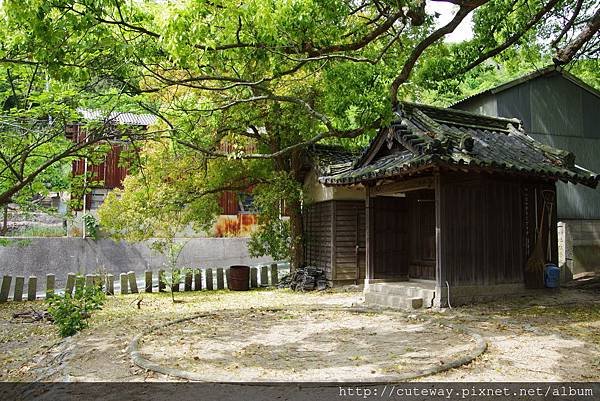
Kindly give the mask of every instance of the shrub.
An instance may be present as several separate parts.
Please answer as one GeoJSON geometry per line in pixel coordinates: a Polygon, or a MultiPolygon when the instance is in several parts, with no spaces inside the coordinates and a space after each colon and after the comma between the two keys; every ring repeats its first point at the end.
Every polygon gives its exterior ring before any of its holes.
{"type": "Polygon", "coordinates": [[[74,295],[68,294],[61,296],[57,295],[47,299],[48,307],[48,311],[53,318],[54,322],[58,327],[60,336],[67,337],[75,334],[79,331],[88,327],[87,318],[91,316],[91,312],[101,308],[105,299],[105,295],[102,290],[102,285],[88,287],[84,286],[78,286],[75,290],[74,295]]]}

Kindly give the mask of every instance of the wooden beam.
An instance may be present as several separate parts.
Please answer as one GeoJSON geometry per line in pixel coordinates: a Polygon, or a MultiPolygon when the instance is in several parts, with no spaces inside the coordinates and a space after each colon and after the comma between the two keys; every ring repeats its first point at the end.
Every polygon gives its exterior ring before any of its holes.
{"type": "Polygon", "coordinates": [[[423,189],[435,189],[435,181],[434,177],[422,177],[420,178],[416,178],[394,182],[377,186],[371,189],[370,194],[371,196],[375,196],[380,195],[411,191],[423,189]]]}

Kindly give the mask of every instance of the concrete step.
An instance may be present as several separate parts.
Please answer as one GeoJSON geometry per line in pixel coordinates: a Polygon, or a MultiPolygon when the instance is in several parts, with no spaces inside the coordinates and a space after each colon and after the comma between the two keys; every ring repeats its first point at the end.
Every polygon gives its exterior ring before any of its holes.
{"type": "Polygon", "coordinates": [[[393,295],[377,292],[367,292],[365,295],[365,302],[368,304],[398,309],[409,310],[419,309],[425,306],[423,298],[415,297],[408,297],[397,295],[393,295]]]}
{"type": "Polygon", "coordinates": [[[416,285],[403,284],[389,283],[376,283],[374,284],[370,284],[369,287],[368,292],[378,293],[392,295],[397,295],[405,297],[418,297],[423,298],[426,300],[430,300],[434,297],[435,291],[434,289],[426,288],[416,285]]]}

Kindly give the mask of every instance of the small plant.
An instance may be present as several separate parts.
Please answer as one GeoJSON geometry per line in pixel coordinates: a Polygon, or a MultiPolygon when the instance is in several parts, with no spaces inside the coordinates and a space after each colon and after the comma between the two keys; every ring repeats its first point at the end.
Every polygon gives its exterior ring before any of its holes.
{"type": "Polygon", "coordinates": [[[186,244],[186,242],[175,242],[171,236],[170,238],[155,241],[150,247],[164,256],[165,260],[164,266],[171,272],[171,276],[169,277],[163,272],[159,278],[160,282],[169,288],[173,302],[176,302],[173,289],[179,286],[185,276],[187,269],[183,269],[183,272],[177,269],[177,262],[182,251],[186,244]]]}
{"type": "Polygon", "coordinates": [[[183,270],[175,269],[171,269],[171,273],[170,278],[164,271],[159,278],[162,283],[168,288],[171,294],[172,300],[174,303],[178,301],[175,300],[174,293],[178,291],[173,289],[180,287],[179,286],[183,281],[186,274],[190,269],[181,269],[183,270]]]}
{"type": "Polygon", "coordinates": [[[89,214],[85,214],[82,218],[84,223],[86,236],[90,237],[95,240],[98,239],[98,230],[99,226],[97,221],[95,217],[93,215],[89,214]]]}
{"type": "MultiPolygon", "coordinates": [[[[77,285],[73,296],[67,293],[62,296],[56,295],[47,300],[48,310],[58,328],[61,337],[67,337],[75,334],[83,329],[88,327],[87,319],[91,316],[91,312],[101,309],[105,299],[105,295],[101,285],[87,286],[77,285]]],[[[77,281],[81,283],[81,280],[79,276],[77,281]]]]}

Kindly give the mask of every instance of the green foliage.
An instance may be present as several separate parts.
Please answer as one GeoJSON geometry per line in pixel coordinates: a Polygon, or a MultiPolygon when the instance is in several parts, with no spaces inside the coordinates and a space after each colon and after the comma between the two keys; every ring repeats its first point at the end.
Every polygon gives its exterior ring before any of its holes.
{"type": "Polygon", "coordinates": [[[12,232],[9,236],[20,237],[62,237],[66,235],[64,227],[46,227],[42,226],[40,227],[36,226],[32,226],[12,232]]]}
{"type": "Polygon", "coordinates": [[[82,217],[84,224],[86,236],[90,237],[95,240],[97,240],[99,235],[99,227],[98,223],[96,219],[93,215],[89,214],[86,214],[82,217]]]}
{"type": "MultiPolygon", "coordinates": [[[[199,231],[209,228],[220,211],[216,202],[223,191],[253,191],[258,203],[260,229],[251,242],[252,254],[285,256],[288,248],[297,249],[299,238],[300,187],[308,149],[314,142],[335,143],[354,148],[366,145],[378,129],[393,118],[392,106],[397,99],[391,85],[406,67],[408,73],[398,92],[400,98],[445,105],[505,78],[550,60],[554,50],[549,44],[573,9],[573,2],[558,1],[549,13],[530,29],[530,20],[548,3],[540,0],[490,0],[473,12],[474,39],[454,45],[433,39],[420,53],[422,43],[434,30],[434,16],[425,14],[425,1],[263,0],[209,2],[189,0],[161,2],[5,0],[2,5],[0,32],[0,56],[22,71],[0,81],[7,110],[17,110],[14,114],[42,117],[71,111],[76,104],[91,107],[142,109],[155,112],[161,119],[151,144],[133,148],[135,165],[122,190],[110,194],[100,211],[100,222],[115,237],[136,241],[153,237],[171,238],[190,224],[199,231]],[[512,43],[484,64],[479,64],[479,57],[492,53],[507,40],[512,43]],[[280,216],[281,200],[292,209],[289,222],[280,216]],[[28,94],[29,82],[34,82],[33,91],[28,94]]],[[[583,12],[577,22],[580,27],[595,9],[594,1],[584,0],[583,12]]],[[[54,139],[46,154],[55,154],[66,145],[54,139]]],[[[40,168],[43,159],[32,159],[28,165],[40,168]]],[[[570,32],[558,42],[566,43],[574,34],[570,32]]],[[[14,137],[8,148],[17,147],[14,137]]],[[[593,68],[583,75],[594,75],[593,68]]]]}
{"type": "Polygon", "coordinates": [[[269,184],[258,185],[254,190],[254,204],[260,215],[258,229],[252,234],[248,248],[251,256],[256,257],[268,255],[277,260],[289,260],[292,241],[289,220],[282,218],[284,203],[293,204],[299,204],[302,196],[301,185],[288,174],[281,173],[273,176],[269,184]]]}
{"type": "Polygon", "coordinates": [[[191,269],[177,269],[177,262],[187,242],[177,242],[172,238],[165,239],[157,240],[151,244],[151,248],[165,257],[165,267],[172,273],[168,277],[163,271],[159,279],[159,281],[169,288],[173,302],[176,302],[174,295],[174,288],[179,286],[183,280],[187,271],[191,271],[191,269]]]}
{"type": "MultiPolygon", "coordinates": [[[[89,286],[81,286],[76,286],[74,294],[56,295],[47,299],[48,311],[53,318],[54,322],[58,327],[59,333],[61,337],[66,337],[71,336],[88,327],[88,319],[93,311],[101,309],[105,299],[105,295],[101,285],[89,286]]],[[[76,281],[81,282],[83,277],[79,276],[76,281]]]]}

